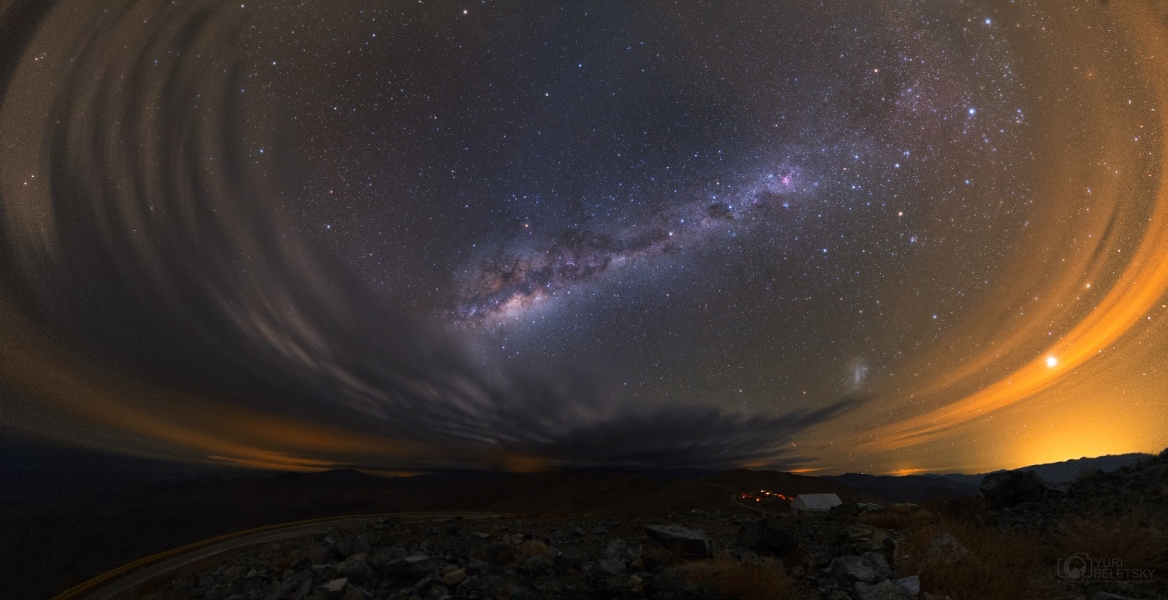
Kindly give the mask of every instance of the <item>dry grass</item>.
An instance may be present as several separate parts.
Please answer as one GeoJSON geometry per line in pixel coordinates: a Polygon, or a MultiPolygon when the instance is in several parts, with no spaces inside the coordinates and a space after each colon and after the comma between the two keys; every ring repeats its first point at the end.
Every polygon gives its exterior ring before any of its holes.
{"type": "Polygon", "coordinates": [[[897,564],[903,573],[920,573],[922,590],[946,596],[956,600],[993,598],[997,600],[1028,600],[1045,596],[1053,582],[1055,561],[1048,556],[1039,537],[1011,531],[1001,531],[958,520],[943,520],[918,527],[909,532],[897,555],[897,564]],[[959,558],[951,556],[930,556],[928,550],[934,538],[942,532],[949,534],[968,550],[968,554],[959,558]],[[1040,577],[1044,572],[1050,575],[1046,578],[1040,577]]]}
{"type": "Polygon", "coordinates": [[[1128,515],[1120,518],[1107,518],[1099,517],[1074,519],[1064,524],[1056,537],[1055,546],[1060,556],[1071,556],[1077,553],[1087,553],[1093,557],[1122,560],[1123,566],[1130,568],[1144,568],[1159,565],[1164,556],[1165,549],[1168,542],[1163,531],[1151,526],[1137,515],[1128,515]]]}
{"type": "Polygon", "coordinates": [[[892,506],[883,511],[874,513],[862,513],[857,517],[860,522],[870,526],[882,529],[905,530],[934,520],[935,516],[927,510],[892,506]]]}
{"type": "Polygon", "coordinates": [[[786,600],[794,596],[791,580],[781,562],[767,559],[762,565],[741,562],[724,555],[720,555],[711,559],[687,562],[680,567],[687,580],[696,585],[715,589],[727,597],[744,600],[786,600]]]}
{"type": "Polygon", "coordinates": [[[663,565],[676,565],[687,561],[693,558],[690,554],[685,551],[680,543],[676,543],[667,547],[657,544],[650,545],[644,548],[642,556],[653,560],[663,565]]]}
{"type": "Polygon", "coordinates": [[[517,560],[522,560],[535,557],[551,556],[553,553],[549,547],[544,542],[536,540],[528,540],[517,546],[515,555],[517,560]]]}

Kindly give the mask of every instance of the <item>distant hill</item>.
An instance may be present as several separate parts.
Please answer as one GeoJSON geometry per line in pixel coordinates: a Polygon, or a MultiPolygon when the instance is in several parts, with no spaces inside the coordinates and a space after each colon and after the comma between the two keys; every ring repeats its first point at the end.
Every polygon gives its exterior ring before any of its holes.
{"type": "Polygon", "coordinates": [[[851,473],[841,475],[823,477],[837,483],[855,488],[886,502],[922,503],[929,500],[977,496],[979,490],[976,486],[940,475],[885,476],[851,473]]]}
{"type": "MultiPolygon", "coordinates": [[[[847,473],[842,475],[822,477],[824,479],[855,488],[887,502],[903,502],[918,503],[930,500],[976,496],[983,478],[990,473],[976,474],[930,474],[903,476],[875,475],[847,473]]],[[[1014,471],[1034,471],[1045,481],[1060,487],[1068,486],[1085,473],[1096,472],[1109,473],[1155,456],[1150,454],[1133,453],[1128,454],[1076,459],[1053,463],[1022,467],[1014,471]]],[[[1000,470],[992,473],[1004,472],[1000,470]]]]}
{"type": "Polygon", "coordinates": [[[785,472],[759,470],[736,469],[722,472],[702,479],[701,481],[731,489],[737,492],[750,492],[760,490],[766,490],[790,496],[807,493],[836,493],[844,501],[861,501],[866,499],[859,490],[845,482],[829,478],[799,475],[785,472]]]}
{"type": "MultiPolygon", "coordinates": [[[[1117,455],[1108,455],[1100,457],[1074,459],[1060,462],[1029,466],[1013,470],[1018,471],[1034,471],[1043,479],[1049,483],[1059,485],[1072,483],[1085,473],[1098,472],[1108,473],[1156,456],[1152,454],[1136,453],[1117,455]]],[[[984,474],[972,476],[978,478],[976,483],[980,486],[980,481],[984,474]]]]}

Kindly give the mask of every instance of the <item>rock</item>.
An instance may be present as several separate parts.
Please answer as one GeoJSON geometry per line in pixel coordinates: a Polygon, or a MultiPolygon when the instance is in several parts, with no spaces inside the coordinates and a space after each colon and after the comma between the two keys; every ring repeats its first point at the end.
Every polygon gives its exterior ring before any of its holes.
{"type": "Polygon", "coordinates": [[[508,586],[508,597],[514,600],[533,600],[537,597],[533,592],[523,587],[512,584],[508,586]]]}
{"type": "Polygon", "coordinates": [[[849,582],[858,582],[873,583],[879,579],[876,568],[868,561],[858,556],[841,556],[833,560],[828,568],[829,572],[839,580],[849,582]]]}
{"type": "Polygon", "coordinates": [[[365,596],[361,590],[355,587],[349,587],[341,597],[340,600],[364,600],[365,596]]]}
{"type": "Polygon", "coordinates": [[[886,580],[872,586],[863,582],[856,582],[854,585],[854,594],[857,600],[908,600],[912,597],[902,587],[897,585],[891,581],[886,580]]]}
{"type": "Polygon", "coordinates": [[[334,541],[333,548],[341,558],[346,558],[354,553],[353,546],[353,538],[346,536],[342,536],[334,541]]]}
{"type": "Polygon", "coordinates": [[[610,557],[600,558],[596,563],[596,569],[601,573],[608,575],[617,575],[623,572],[626,567],[624,560],[620,558],[610,557]]]}
{"type": "Polygon", "coordinates": [[[769,525],[766,520],[758,520],[745,523],[740,528],[736,541],[738,545],[745,546],[759,552],[781,557],[789,554],[798,547],[798,542],[795,536],[788,531],[769,525]]]}
{"type": "Polygon", "coordinates": [[[330,551],[329,547],[319,544],[315,544],[309,548],[306,554],[312,564],[324,564],[328,562],[330,551]]]}
{"type": "Polygon", "coordinates": [[[387,572],[400,574],[411,573],[416,574],[425,571],[430,565],[430,559],[427,555],[421,554],[415,554],[392,561],[386,565],[385,569],[387,572]]]}
{"type": "Polygon", "coordinates": [[[875,529],[869,537],[860,545],[865,549],[880,552],[886,552],[891,555],[895,552],[896,544],[895,540],[884,529],[875,529]]]}
{"type": "Polygon", "coordinates": [[[874,532],[874,528],[866,525],[856,524],[855,525],[849,526],[846,531],[851,540],[856,541],[867,540],[874,532]]]}
{"type": "Polygon", "coordinates": [[[909,596],[914,598],[920,594],[920,580],[919,576],[914,575],[908,577],[892,580],[894,584],[899,586],[904,589],[909,596]]]}
{"type": "Polygon", "coordinates": [[[739,553],[738,558],[740,562],[758,565],[762,565],[765,564],[765,560],[753,551],[749,550],[745,550],[739,553]]]}
{"type": "Polygon", "coordinates": [[[425,600],[448,600],[453,597],[449,594],[449,590],[444,586],[440,584],[435,584],[430,589],[425,596],[425,600]]]}
{"type": "Polygon", "coordinates": [[[587,559],[583,551],[577,548],[565,548],[555,558],[556,564],[563,569],[579,569],[587,559]]]}
{"type": "Polygon", "coordinates": [[[470,574],[480,574],[489,571],[491,566],[488,562],[479,559],[471,558],[467,564],[467,569],[470,574]]]}
{"type": "Polygon", "coordinates": [[[347,578],[351,583],[360,584],[371,578],[372,574],[372,569],[363,562],[355,560],[346,560],[335,565],[334,569],[337,575],[347,578]]]}
{"type": "Polygon", "coordinates": [[[945,564],[952,564],[965,558],[969,555],[969,551],[959,542],[948,533],[940,533],[931,541],[927,553],[928,560],[938,561],[945,564]]]}
{"type": "Polygon", "coordinates": [[[293,574],[286,577],[275,591],[267,597],[267,600],[285,600],[292,596],[293,592],[297,590],[300,586],[300,582],[296,575],[293,574]]]}
{"type": "Polygon", "coordinates": [[[627,590],[633,587],[630,583],[630,578],[618,575],[614,575],[605,580],[607,587],[607,589],[610,595],[619,597],[627,590]]]}
{"type": "Polygon", "coordinates": [[[861,510],[857,503],[851,502],[846,502],[832,506],[827,511],[829,515],[837,517],[842,516],[856,516],[860,514],[861,510]]]}
{"type": "Polygon", "coordinates": [[[508,590],[508,582],[504,577],[497,575],[485,575],[480,578],[478,589],[480,596],[504,597],[508,590]]]}
{"type": "Polygon", "coordinates": [[[442,583],[441,579],[433,575],[426,575],[414,584],[413,589],[416,594],[426,596],[431,589],[433,587],[442,583]]]}
{"type": "Polygon", "coordinates": [[[516,551],[513,545],[498,542],[488,545],[484,552],[484,559],[489,562],[496,565],[504,565],[513,561],[516,555],[516,551]]]}
{"type": "Polygon", "coordinates": [[[1009,471],[998,473],[992,473],[985,476],[980,487],[981,494],[993,508],[1012,507],[1027,502],[1035,502],[1040,501],[1049,494],[1049,487],[1034,471],[1009,471]]]}
{"type": "Polygon", "coordinates": [[[347,578],[339,578],[328,581],[317,588],[317,592],[327,600],[339,600],[349,586],[347,578]]]}
{"type": "Polygon", "coordinates": [[[704,532],[676,525],[647,525],[644,529],[648,536],[666,549],[680,548],[682,552],[691,556],[702,558],[711,557],[710,541],[704,532]]]}
{"type": "Polygon", "coordinates": [[[873,568],[878,579],[887,579],[891,577],[892,573],[891,569],[887,561],[883,555],[875,552],[866,552],[861,555],[862,560],[873,568]]]}
{"type": "Polygon", "coordinates": [[[445,586],[450,587],[454,587],[460,584],[467,576],[466,569],[460,569],[456,569],[449,572],[444,575],[442,581],[445,586]]]}
{"type": "Polygon", "coordinates": [[[368,563],[375,568],[382,569],[386,569],[388,564],[396,560],[403,558],[408,555],[407,551],[403,548],[399,546],[378,550],[368,557],[368,563]]]}
{"type": "Polygon", "coordinates": [[[533,575],[543,573],[552,568],[554,563],[552,556],[543,555],[524,558],[520,563],[520,569],[533,575]]]}
{"type": "Polygon", "coordinates": [[[610,558],[618,558],[622,560],[634,560],[640,558],[641,554],[641,549],[639,545],[631,545],[622,539],[618,538],[609,542],[604,554],[610,558]]]}

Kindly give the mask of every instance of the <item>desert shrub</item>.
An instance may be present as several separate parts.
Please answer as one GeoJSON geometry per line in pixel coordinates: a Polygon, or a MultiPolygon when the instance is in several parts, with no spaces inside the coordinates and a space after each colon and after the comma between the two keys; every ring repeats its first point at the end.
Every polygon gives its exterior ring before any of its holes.
{"type": "Polygon", "coordinates": [[[710,559],[692,561],[682,565],[681,569],[687,581],[699,586],[715,589],[726,597],[744,600],[785,600],[793,597],[792,581],[781,562],[769,559],[760,564],[739,561],[723,554],[710,559]]]}
{"type": "Polygon", "coordinates": [[[898,549],[896,559],[899,570],[904,574],[920,574],[922,590],[957,600],[993,598],[999,600],[1028,600],[1044,596],[1054,582],[1055,561],[1045,553],[1041,538],[1014,531],[1005,531],[979,526],[969,521],[942,519],[936,522],[911,529],[898,549]],[[929,552],[933,542],[941,533],[949,533],[965,550],[946,549],[940,552],[929,552]],[[1041,577],[1044,572],[1050,576],[1041,577]]]}
{"type": "Polygon", "coordinates": [[[543,542],[538,540],[528,540],[517,546],[515,554],[517,560],[521,560],[534,557],[551,556],[553,551],[543,542]]]}
{"type": "Polygon", "coordinates": [[[1076,518],[1066,522],[1060,528],[1055,539],[1055,546],[1060,556],[1070,556],[1082,552],[1104,559],[1120,559],[1125,567],[1136,568],[1157,566],[1164,557],[1165,547],[1168,542],[1163,531],[1148,524],[1147,520],[1136,514],[1130,514],[1119,518],[1099,517],[1076,518]]]}

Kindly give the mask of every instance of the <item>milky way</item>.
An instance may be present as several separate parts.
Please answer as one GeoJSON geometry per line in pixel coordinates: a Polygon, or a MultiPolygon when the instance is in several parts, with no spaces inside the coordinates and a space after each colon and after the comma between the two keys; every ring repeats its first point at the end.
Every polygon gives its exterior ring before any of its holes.
{"type": "Polygon", "coordinates": [[[3,432],[102,449],[225,464],[305,469],[344,465],[395,470],[480,466],[525,469],[558,465],[753,466],[863,471],[982,470],[1093,454],[1158,449],[1168,443],[1168,381],[1157,358],[1167,350],[1168,195],[1164,193],[1165,20],[1154,8],[1128,3],[837,2],[824,7],[759,2],[731,9],[707,3],[336,2],[313,4],[59,0],[0,11],[4,105],[0,112],[1,334],[0,399],[10,411],[3,432]]]}

